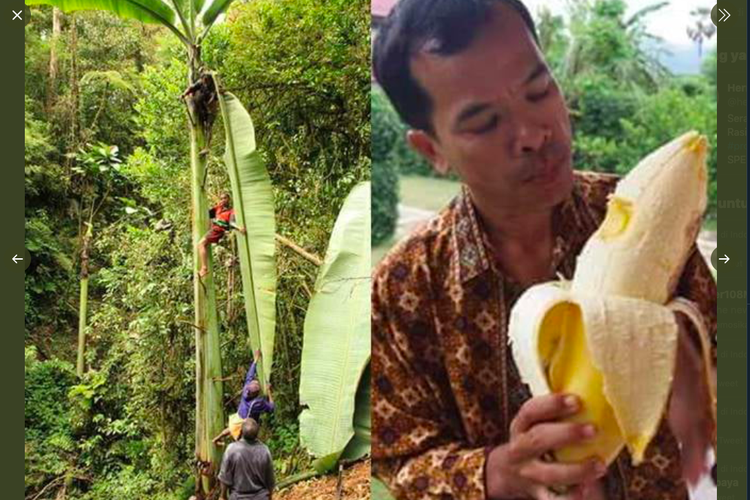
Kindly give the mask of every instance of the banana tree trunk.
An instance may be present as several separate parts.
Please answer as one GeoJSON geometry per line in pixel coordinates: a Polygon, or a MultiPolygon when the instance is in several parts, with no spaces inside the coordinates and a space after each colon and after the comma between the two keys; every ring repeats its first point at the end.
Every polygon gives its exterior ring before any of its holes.
{"type": "MultiPolygon", "coordinates": [[[[203,493],[209,493],[214,485],[216,473],[220,464],[221,452],[210,440],[222,431],[224,425],[222,372],[216,298],[211,255],[208,259],[208,273],[204,278],[199,277],[200,261],[198,250],[198,243],[209,228],[208,205],[206,193],[207,156],[201,153],[208,146],[204,126],[200,122],[193,101],[193,96],[187,96],[190,125],[192,186],[192,234],[194,265],[194,280],[196,367],[196,456],[201,462],[210,464],[201,481],[203,493]]],[[[199,78],[200,58],[196,50],[191,56],[190,84],[199,78]]]]}
{"type": "Polygon", "coordinates": [[[88,279],[89,277],[81,277],[80,284],[79,324],[77,362],[77,375],[82,378],[85,368],[84,356],[85,354],[85,342],[86,344],[85,332],[87,320],[88,279]]]}
{"type": "Polygon", "coordinates": [[[89,288],[89,279],[87,275],[85,278],[81,277],[81,295],[80,304],[78,310],[78,362],[76,366],[76,372],[80,378],[82,377],[85,368],[84,357],[86,350],[86,316],[88,312],[89,288]]]}
{"type": "Polygon", "coordinates": [[[87,311],[89,271],[89,249],[92,236],[92,226],[89,224],[83,238],[81,256],[80,289],[79,312],[78,348],[77,355],[77,373],[78,377],[82,377],[85,370],[85,361],[84,361],[86,341],[87,311]]]}

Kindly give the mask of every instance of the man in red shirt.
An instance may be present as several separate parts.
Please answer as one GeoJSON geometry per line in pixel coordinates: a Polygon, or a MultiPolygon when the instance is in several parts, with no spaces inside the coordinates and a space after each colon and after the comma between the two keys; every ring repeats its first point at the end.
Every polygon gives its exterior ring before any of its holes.
{"type": "Polygon", "coordinates": [[[209,214],[212,224],[211,228],[205,236],[199,241],[198,248],[200,257],[201,265],[199,276],[204,277],[208,272],[207,262],[208,250],[208,246],[220,241],[228,230],[235,229],[244,235],[246,232],[245,228],[235,225],[235,212],[231,205],[230,195],[226,192],[221,196],[219,204],[209,210],[209,214]]]}

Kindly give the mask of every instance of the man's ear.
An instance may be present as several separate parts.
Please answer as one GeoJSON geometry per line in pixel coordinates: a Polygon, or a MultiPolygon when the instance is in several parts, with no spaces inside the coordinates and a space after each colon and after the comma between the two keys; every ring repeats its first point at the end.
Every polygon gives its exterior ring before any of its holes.
{"type": "Polygon", "coordinates": [[[439,145],[435,139],[427,133],[421,130],[410,129],[407,133],[407,141],[412,148],[426,159],[437,173],[442,176],[447,175],[450,171],[450,167],[440,150],[439,145]]]}

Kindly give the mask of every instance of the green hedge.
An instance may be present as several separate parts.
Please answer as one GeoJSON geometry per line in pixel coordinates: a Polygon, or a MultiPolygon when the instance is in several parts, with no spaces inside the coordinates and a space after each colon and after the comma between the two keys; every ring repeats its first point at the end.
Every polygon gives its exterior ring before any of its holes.
{"type": "Polygon", "coordinates": [[[373,246],[378,245],[394,234],[398,213],[398,176],[393,162],[390,157],[390,153],[400,132],[398,120],[386,97],[380,89],[374,87],[371,93],[372,155],[372,242],[373,246]]]}
{"type": "MultiPolygon", "coordinates": [[[[376,105],[381,112],[380,119],[388,122],[388,138],[378,142],[376,151],[375,139],[373,139],[373,155],[377,154],[384,158],[388,158],[389,162],[393,164],[398,174],[405,175],[415,175],[429,177],[446,177],[437,174],[430,163],[422,156],[411,148],[406,139],[407,126],[401,122],[383,92],[378,88],[372,92],[378,96],[374,98],[379,102],[373,104],[373,120],[375,120],[375,113],[376,105]],[[392,138],[391,130],[396,133],[392,138]]],[[[459,179],[452,171],[447,177],[453,179],[459,179]]]]}

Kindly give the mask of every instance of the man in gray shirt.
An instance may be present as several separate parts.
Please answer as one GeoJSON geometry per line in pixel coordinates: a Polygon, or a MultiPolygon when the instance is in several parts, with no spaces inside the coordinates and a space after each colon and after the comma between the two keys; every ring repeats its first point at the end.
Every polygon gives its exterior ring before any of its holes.
{"type": "Polygon", "coordinates": [[[219,475],[221,486],[220,500],[271,500],[275,482],[272,458],[266,445],[257,439],[259,424],[251,418],[247,418],[242,424],[242,439],[229,445],[224,455],[219,475]],[[226,495],[231,490],[230,496],[226,495]]]}

